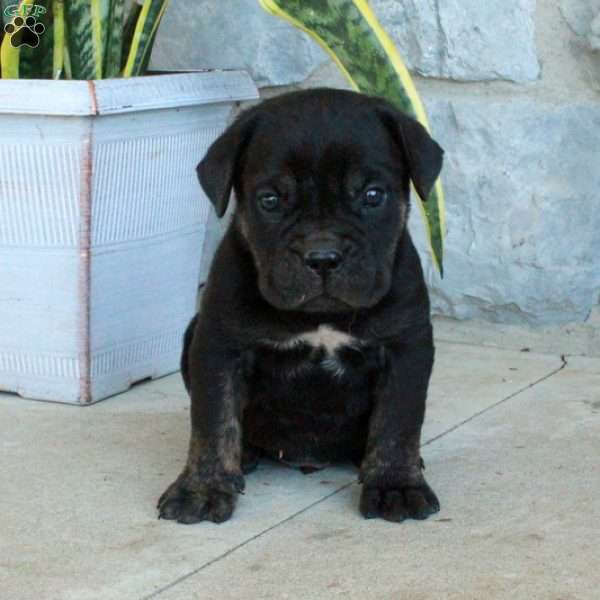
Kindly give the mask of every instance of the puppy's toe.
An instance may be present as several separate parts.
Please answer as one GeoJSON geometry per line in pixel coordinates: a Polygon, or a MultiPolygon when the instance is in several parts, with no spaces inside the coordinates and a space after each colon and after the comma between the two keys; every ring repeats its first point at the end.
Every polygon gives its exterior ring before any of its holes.
{"type": "Polygon", "coordinates": [[[159,519],[172,520],[177,520],[179,516],[183,504],[183,500],[173,499],[160,503],[158,508],[159,512],[159,519]]]}
{"type": "Polygon", "coordinates": [[[381,496],[381,492],[378,488],[365,486],[362,491],[360,501],[360,511],[366,519],[375,518],[380,516],[381,496]]]}
{"type": "Polygon", "coordinates": [[[413,488],[405,488],[404,491],[405,504],[410,518],[422,520],[439,511],[440,507],[439,501],[431,488],[425,483],[421,486],[413,488]]]}
{"type": "Polygon", "coordinates": [[[159,519],[174,520],[178,520],[180,516],[184,511],[184,507],[188,502],[190,495],[187,489],[185,488],[181,477],[170,485],[164,493],[160,496],[157,507],[159,512],[159,519]]]}
{"type": "Polygon", "coordinates": [[[404,495],[401,490],[388,490],[383,496],[383,502],[381,508],[381,516],[386,520],[394,522],[403,522],[409,515],[406,505],[404,495]]]}
{"type": "Polygon", "coordinates": [[[206,498],[203,496],[187,496],[185,499],[177,504],[175,513],[177,522],[183,524],[192,524],[200,522],[208,518],[208,512],[209,505],[206,498]]]}
{"type": "Polygon", "coordinates": [[[205,519],[217,523],[221,523],[229,520],[233,513],[236,501],[236,497],[230,494],[216,491],[210,493],[207,499],[205,519]]]}

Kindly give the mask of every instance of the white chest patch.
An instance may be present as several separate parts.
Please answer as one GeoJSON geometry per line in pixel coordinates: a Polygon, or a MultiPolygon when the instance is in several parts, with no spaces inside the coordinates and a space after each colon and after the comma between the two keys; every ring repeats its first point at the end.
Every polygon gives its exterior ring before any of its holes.
{"type": "MultiPolygon", "coordinates": [[[[281,350],[287,350],[292,349],[298,345],[305,344],[315,349],[323,349],[324,355],[320,362],[320,366],[337,378],[341,378],[345,372],[345,367],[342,363],[337,354],[338,350],[345,347],[359,345],[359,340],[343,332],[334,329],[327,325],[321,325],[315,330],[306,332],[295,336],[283,342],[269,342],[271,346],[281,350]]],[[[305,366],[311,366],[308,361],[305,366]]]]}
{"type": "Polygon", "coordinates": [[[307,332],[294,337],[280,345],[280,347],[291,348],[300,343],[305,343],[316,348],[322,347],[329,356],[334,356],[337,349],[347,346],[356,345],[357,340],[351,336],[343,332],[334,329],[327,325],[320,325],[316,330],[307,332]]]}

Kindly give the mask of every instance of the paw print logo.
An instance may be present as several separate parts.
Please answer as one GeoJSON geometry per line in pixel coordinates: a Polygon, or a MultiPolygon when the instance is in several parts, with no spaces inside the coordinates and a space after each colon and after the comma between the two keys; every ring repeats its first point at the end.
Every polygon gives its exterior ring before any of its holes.
{"type": "Polygon", "coordinates": [[[10,40],[13,47],[18,48],[22,46],[28,46],[35,49],[39,44],[40,36],[45,32],[45,27],[42,23],[37,21],[35,17],[29,16],[25,18],[18,16],[11,22],[5,25],[4,30],[7,35],[11,36],[10,40]]]}

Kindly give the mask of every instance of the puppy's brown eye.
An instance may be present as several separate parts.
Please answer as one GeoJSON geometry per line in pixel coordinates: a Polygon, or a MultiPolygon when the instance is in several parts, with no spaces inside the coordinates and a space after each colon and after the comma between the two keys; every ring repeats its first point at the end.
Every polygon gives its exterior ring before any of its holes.
{"type": "Polygon", "coordinates": [[[362,202],[363,206],[367,208],[373,208],[381,206],[385,201],[387,197],[386,191],[381,188],[377,187],[371,187],[366,190],[363,195],[362,202]]]}
{"type": "Polygon", "coordinates": [[[275,194],[271,193],[267,193],[259,196],[258,201],[260,207],[264,210],[268,212],[272,212],[278,209],[280,205],[280,198],[275,194]]]}

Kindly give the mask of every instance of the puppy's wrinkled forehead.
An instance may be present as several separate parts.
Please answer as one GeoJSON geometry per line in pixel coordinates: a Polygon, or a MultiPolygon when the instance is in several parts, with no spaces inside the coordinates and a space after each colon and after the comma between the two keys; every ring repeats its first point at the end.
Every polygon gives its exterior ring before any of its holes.
{"type": "Polygon", "coordinates": [[[323,102],[294,106],[283,106],[260,115],[257,120],[256,128],[246,153],[244,169],[245,184],[260,185],[271,177],[280,177],[315,185],[352,184],[348,180],[365,170],[390,169],[397,168],[401,158],[386,129],[371,106],[356,106],[352,103],[332,103],[323,102]]]}

